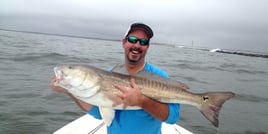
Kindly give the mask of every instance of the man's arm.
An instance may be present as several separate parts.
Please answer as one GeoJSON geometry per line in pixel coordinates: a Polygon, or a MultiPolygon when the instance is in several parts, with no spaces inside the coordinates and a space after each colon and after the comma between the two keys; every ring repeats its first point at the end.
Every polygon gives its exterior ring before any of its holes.
{"type": "Polygon", "coordinates": [[[164,121],[168,118],[169,114],[169,109],[168,104],[162,103],[159,102],[147,97],[145,97],[143,101],[141,106],[143,109],[154,117],[162,121],[164,121]]]}
{"type": "Polygon", "coordinates": [[[76,98],[70,93],[65,89],[54,85],[54,84],[56,81],[56,77],[52,77],[50,84],[50,86],[53,92],[54,91],[62,93],[65,93],[70,96],[73,100],[81,109],[85,111],[89,111],[92,107],[93,106],[83,101],[76,98]]]}
{"type": "Polygon", "coordinates": [[[71,93],[67,93],[73,100],[81,109],[85,111],[89,111],[92,107],[93,106],[81,100],[74,97],[71,93]]]}

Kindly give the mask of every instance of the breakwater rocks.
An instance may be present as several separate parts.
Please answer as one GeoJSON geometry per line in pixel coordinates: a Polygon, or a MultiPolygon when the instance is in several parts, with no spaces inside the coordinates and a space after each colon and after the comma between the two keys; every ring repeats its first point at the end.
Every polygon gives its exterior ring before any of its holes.
{"type": "Polygon", "coordinates": [[[232,54],[245,56],[256,57],[268,58],[268,55],[266,54],[262,54],[252,53],[242,52],[230,51],[220,50],[216,50],[215,52],[228,54],[232,54]]]}

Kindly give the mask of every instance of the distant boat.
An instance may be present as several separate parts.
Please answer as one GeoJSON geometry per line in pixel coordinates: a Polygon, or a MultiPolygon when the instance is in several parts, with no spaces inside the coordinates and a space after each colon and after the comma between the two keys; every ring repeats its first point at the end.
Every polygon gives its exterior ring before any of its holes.
{"type": "Polygon", "coordinates": [[[219,48],[214,48],[216,49],[212,49],[208,52],[214,52],[223,51],[219,48]]]}

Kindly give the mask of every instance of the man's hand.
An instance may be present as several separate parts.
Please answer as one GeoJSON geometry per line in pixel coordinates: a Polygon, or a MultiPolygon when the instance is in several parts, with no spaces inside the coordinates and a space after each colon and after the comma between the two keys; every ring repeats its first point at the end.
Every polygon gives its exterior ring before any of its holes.
{"type": "MultiPolygon", "coordinates": [[[[139,88],[136,84],[134,79],[131,79],[131,86],[130,84],[131,88],[126,87],[116,84],[114,86],[123,93],[119,94],[117,94],[118,97],[122,99],[123,104],[123,108],[126,108],[128,106],[137,106],[142,107],[144,99],[146,98],[141,92],[139,88]]],[[[115,106],[120,105],[115,103],[115,104],[112,105],[115,106]]]]}
{"type": "Polygon", "coordinates": [[[54,85],[55,82],[57,82],[57,79],[54,75],[51,79],[50,84],[51,90],[54,91],[62,93],[65,93],[70,96],[73,100],[82,110],[87,111],[91,109],[92,107],[92,105],[85,102],[76,98],[70,93],[65,89],[61,87],[57,86],[54,85]]]}
{"type": "Polygon", "coordinates": [[[54,91],[62,93],[67,93],[69,92],[65,89],[58,86],[55,86],[54,84],[57,80],[56,76],[53,76],[51,79],[50,83],[50,87],[52,91],[54,91]]]}

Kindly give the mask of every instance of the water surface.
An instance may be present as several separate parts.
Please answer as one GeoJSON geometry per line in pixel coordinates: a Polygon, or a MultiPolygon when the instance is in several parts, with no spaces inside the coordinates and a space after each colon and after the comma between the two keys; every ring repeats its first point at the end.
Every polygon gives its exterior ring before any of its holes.
{"type": "MultiPolygon", "coordinates": [[[[114,41],[87,39],[24,33],[3,31],[0,31],[0,134],[7,134],[27,133],[34,134],[48,134],[53,132],[64,125],[84,114],[67,95],[50,92],[49,83],[50,79],[53,74],[53,67],[61,63],[87,63],[102,68],[108,68],[118,63],[123,63],[123,50],[120,42],[114,41]]],[[[160,67],[166,71],[172,79],[184,82],[189,86],[191,91],[196,92],[219,91],[232,91],[236,93],[235,97],[225,103],[220,114],[220,126],[218,130],[210,124],[202,115],[199,111],[190,106],[182,105],[181,118],[178,124],[195,133],[200,134],[216,133],[227,134],[263,134],[268,132],[268,96],[268,60],[264,58],[250,57],[218,53],[213,53],[196,49],[183,48],[172,45],[152,44],[148,52],[147,61],[160,67]]]]}

